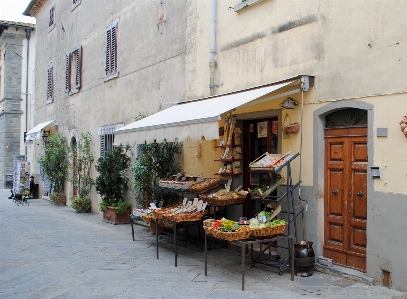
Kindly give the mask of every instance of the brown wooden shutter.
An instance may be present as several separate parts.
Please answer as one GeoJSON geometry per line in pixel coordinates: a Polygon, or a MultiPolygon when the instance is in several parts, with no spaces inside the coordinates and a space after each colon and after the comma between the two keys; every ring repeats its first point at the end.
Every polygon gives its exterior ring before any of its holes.
{"type": "Polygon", "coordinates": [[[101,157],[105,157],[106,150],[105,147],[105,135],[100,135],[100,155],[101,157]]]}
{"type": "Polygon", "coordinates": [[[75,85],[76,89],[79,89],[81,85],[81,75],[82,69],[81,71],[82,65],[82,46],[80,46],[75,50],[76,52],[76,68],[75,81],[75,85]]]}
{"type": "Polygon", "coordinates": [[[112,28],[111,33],[112,37],[111,35],[111,72],[114,73],[116,72],[117,62],[117,22],[112,28]]]}
{"type": "Polygon", "coordinates": [[[47,87],[47,101],[53,102],[53,68],[51,65],[48,69],[47,87]]]}
{"type": "Polygon", "coordinates": [[[65,91],[66,93],[70,92],[71,88],[71,77],[70,79],[71,71],[71,53],[67,53],[69,54],[66,54],[66,65],[65,82],[65,91]]]}
{"type": "Polygon", "coordinates": [[[106,67],[105,72],[106,70],[106,75],[110,74],[111,72],[110,65],[111,65],[110,61],[111,55],[111,28],[109,28],[106,33],[106,67]]]}

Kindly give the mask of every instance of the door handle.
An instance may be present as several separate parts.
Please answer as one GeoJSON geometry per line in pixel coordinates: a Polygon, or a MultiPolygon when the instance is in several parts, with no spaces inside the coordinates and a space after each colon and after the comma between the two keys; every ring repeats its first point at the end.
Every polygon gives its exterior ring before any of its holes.
{"type": "Polygon", "coordinates": [[[335,189],[331,192],[335,195],[339,194],[338,193],[338,190],[336,189],[335,189]]]}
{"type": "Polygon", "coordinates": [[[363,196],[363,192],[361,191],[360,190],[357,194],[358,197],[362,197],[363,196]]]}

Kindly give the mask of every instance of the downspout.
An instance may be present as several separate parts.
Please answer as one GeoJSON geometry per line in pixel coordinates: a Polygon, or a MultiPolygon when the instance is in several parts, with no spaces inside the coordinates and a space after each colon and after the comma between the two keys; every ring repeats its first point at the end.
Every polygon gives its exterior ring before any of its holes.
{"type": "MultiPolygon", "coordinates": [[[[26,81],[25,94],[26,100],[25,104],[26,108],[25,115],[26,120],[25,121],[25,132],[28,132],[28,88],[29,68],[29,48],[30,44],[31,28],[26,28],[25,31],[26,31],[27,45],[27,51],[26,55],[27,59],[26,64],[26,81]]],[[[25,155],[27,155],[27,148],[25,145],[25,155]]]]}
{"type": "Polygon", "coordinates": [[[210,59],[209,63],[210,71],[210,85],[209,83],[210,91],[210,95],[213,96],[215,92],[214,88],[219,86],[214,84],[215,79],[214,81],[215,72],[217,67],[216,54],[216,10],[217,2],[216,0],[212,0],[211,24],[211,29],[210,50],[210,59]]]}

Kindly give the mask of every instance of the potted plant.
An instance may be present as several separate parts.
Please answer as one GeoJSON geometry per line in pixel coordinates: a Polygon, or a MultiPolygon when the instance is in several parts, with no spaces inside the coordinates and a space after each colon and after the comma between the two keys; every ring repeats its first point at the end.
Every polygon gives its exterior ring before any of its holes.
{"type": "Polygon", "coordinates": [[[75,169],[70,169],[74,172],[76,170],[76,176],[73,176],[72,182],[75,187],[78,188],[78,196],[72,198],[71,208],[75,208],[76,212],[89,212],[91,209],[91,200],[89,197],[92,185],[95,185],[95,180],[91,176],[91,166],[94,161],[94,157],[91,151],[91,136],[89,132],[82,134],[75,150],[77,151],[77,164],[75,169]]]}
{"type": "MultiPolygon", "coordinates": [[[[133,167],[133,172],[135,189],[140,192],[143,201],[142,204],[144,208],[147,208],[151,202],[155,202],[157,206],[163,198],[162,192],[158,190],[158,182],[160,179],[167,178],[171,175],[178,173],[180,170],[180,165],[176,161],[176,157],[182,153],[182,144],[177,142],[169,142],[165,141],[161,143],[156,143],[156,142],[149,144],[146,143],[141,145],[141,150],[143,154],[135,160],[133,167]]],[[[170,197],[167,193],[166,198],[170,197]]]]}
{"type": "MultiPolygon", "coordinates": [[[[139,204],[143,206],[143,208],[147,208],[151,202],[158,203],[164,199],[164,195],[158,188],[158,180],[162,178],[166,178],[175,173],[180,172],[180,167],[175,158],[178,155],[182,152],[182,143],[163,141],[165,142],[159,143],[146,144],[141,145],[142,155],[137,158],[133,166],[133,172],[135,189],[140,192],[141,201],[139,204]]],[[[155,221],[149,221],[150,228],[153,235],[156,232],[155,221]]],[[[166,194],[165,198],[170,200],[174,199],[175,194],[166,194]]],[[[165,228],[159,227],[159,233],[163,232],[165,228]]]]}
{"type": "Polygon", "coordinates": [[[103,211],[103,221],[115,224],[123,224],[130,223],[130,214],[131,204],[124,201],[124,188],[129,187],[130,181],[126,173],[130,160],[126,153],[130,148],[127,144],[127,146],[120,145],[107,152],[105,156],[99,158],[96,165],[96,169],[99,175],[96,178],[96,191],[101,195],[102,199],[101,203],[99,205],[101,211],[103,211]]]}
{"type": "Polygon", "coordinates": [[[51,192],[50,197],[51,201],[56,205],[66,205],[66,198],[64,192],[64,182],[67,177],[68,173],[69,163],[68,154],[70,149],[67,144],[66,139],[63,135],[57,134],[49,137],[47,142],[44,146],[44,155],[39,158],[39,163],[43,169],[44,173],[48,178],[50,183],[50,187],[51,192]]]}

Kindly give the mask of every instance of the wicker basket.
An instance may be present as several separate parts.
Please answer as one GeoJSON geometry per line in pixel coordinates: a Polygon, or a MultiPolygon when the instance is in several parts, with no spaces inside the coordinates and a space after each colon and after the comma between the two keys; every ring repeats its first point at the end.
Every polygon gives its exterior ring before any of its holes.
{"type": "Polygon", "coordinates": [[[216,238],[229,241],[243,240],[249,238],[250,234],[250,232],[249,228],[245,227],[242,227],[244,228],[240,228],[238,231],[232,232],[224,232],[217,230],[212,230],[212,233],[214,236],[216,238]]]}
{"type": "Polygon", "coordinates": [[[172,209],[180,206],[181,204],[179,203],[177,204],[171,205],[161,209],[157,209],[153,211],[153,214],[155,218],[161,219],[165,219],[166,217],[163,215],[168,214],[168,211],[172,209]]]}
{"type": "Polygon", "coordinates": [[[181,222],[192,221],[190,222],[201,220],[204,215],[204,212],[199,212],[201,213],[193,213],[175,214],[164,214],[164,219],[167,219],[176,222],[181,222]]]}
{"type": "Polygon", "coordinates": [[[208,227],[209,226],[205,226],[203,227],[206,234],[208,235],[212,235],[213,233],[212,226],[208,227]]]}
{"type": "Polygon", "coordinates": [[[206,227],[211,227],[218,221],[220,220],[211,219],[207,219],[203,221],[203,226],[206,227]]]}
{"type": "Polygon", "coordinates": [[[155,217],[153,216],[148,216],[144,215],[143,214],[142,219],[146,224],[150,224],[151,222],[155,222],[155,217]]]}
{"type": "Polygon", "coordinates": [[[258,228],[250,228],[250,236],[257,237],[264,237],[274,235],[283,234],[286,227],[286,224],[282,224],[284,225],[272,226],[274,227],[258,228]]]}
{"type": "Polygon", "coordinates": [[[294,123],[292,124],[291,124],[286,127],[285,128],[285,133],[288,134],[295,134],[299,132],[300,128],[300,127],[299,123],[294,123]]]}
{"type": "Polygon", "coordinates": [[[224,206],[238,204],[244,203],[246,199],[246,197],[236,198],[227,199],[223,200],[215,198],[211,198],[207,197],[205,200],[207,201],[207,203],[219,206],[224,206]]]}

